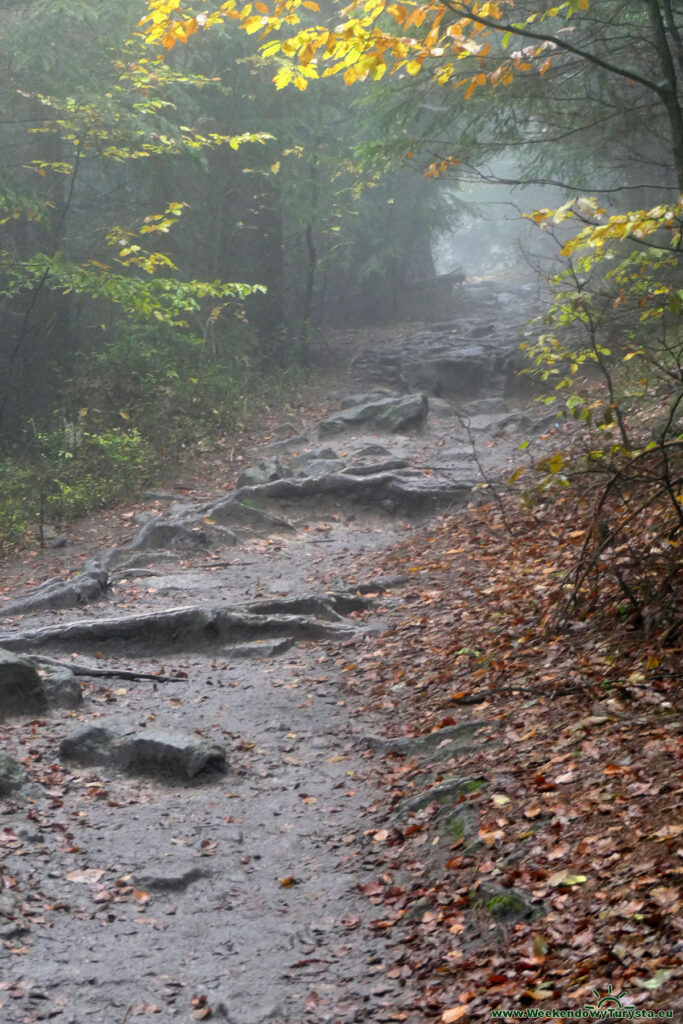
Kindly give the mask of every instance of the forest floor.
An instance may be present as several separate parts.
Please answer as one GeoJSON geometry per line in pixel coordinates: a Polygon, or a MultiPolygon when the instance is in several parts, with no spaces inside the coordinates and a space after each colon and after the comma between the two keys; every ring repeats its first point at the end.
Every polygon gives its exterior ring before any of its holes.
{"type": "MultiPolygon", "coordinates": [[[[486,503],[486,488],[473,503],[422,517],[370,505],[326,501],[276,505],[297,527],[292,533],[255,537],[238,548],[149,555],[141,574],[120,575],[106,597],[86,608],[49,610],[6,619],[5,638],[48,625],[56,631],[41,651],[80,665],[160,676],[129,681],[86,675],[82,708],[0,726],[0,745],[25,765],[38,788],[5,803],[0,820],[0,962],[0,1021],[12,1024],[52,1019],[73,1024],[123,1024],[134,1019],[227,1021],[233,1024],[371,1024],[540,1019],[559,1021],[586,1008],[634,1008],[629,1018],[683,1019],[680,656],[674,634],[646,642],[623,615],[563,616],[564,582],[575,566],[591,512],[587,496],[564,490],[523,508],[512,497],[486,503]],[[98,643],[69,640],[68,625],[173,609],[178,605],[244,607],[245,602],[303,600],[329,593],[362,594],[368,604],[333,620],[349,635],[300,643],[277,655],[237,660],[221,645],[154,644],[151,637],[98,643]],[[188,782],[66,762],[59,744],[83,726],[105,725],[121,736],[145,729],[182,730],[221,742],[227,751],[227,774],[188,782]]],[[[359,384],[339,369],[297,408],[284,411],[233,444],[229,439],[192,474],[169,482],[169,492],[199,508],[233,491],[239,469],[260,459],[277,438],[307,434],[359,384]]],[[[149,514],[167,514],[170,498],[161,495],[74,524],[66,549],[24,552],[3,567],[3,594],[8,601],[53,576],[66,576],[103,548],[128,544],[149,514]]],[[[352,457],[379,443],[430,477],[441,469],[475,472],[453,420],[430,417],[424,430],[411,436],[343,435],[352,457]]],[[[492,425],[480,435],[479,467],[488,477],[507,473],[522,435],[492,425]]],[[[539,442],[550,452],[563,440],[551,430],[539,442]]]]}

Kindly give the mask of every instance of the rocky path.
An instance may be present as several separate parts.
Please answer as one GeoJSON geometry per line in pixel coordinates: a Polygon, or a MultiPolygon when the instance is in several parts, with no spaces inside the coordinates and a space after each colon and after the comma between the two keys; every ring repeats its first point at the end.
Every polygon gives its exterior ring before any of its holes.
{"type": "Polygon", "coordinates": [[[344,650],[351,665],[404,607],[409,576],[381,577],[370,569],[373,557],[434,514],[463,506],[510,465],[523,438],[543,438],[548,414],[515,398],[518,341],[513,320],[525,317],[499,301],[480,306],[467,322],[415,327],[403,342],[373,339],[352,357],[358,392],[335,396],[338,411],[322,422],[286,423],[224,499],[193,502],[179,494],[157,494],[158,513],[146,513],[130,543],[98,553],[77,574],[55,579],[6,601],[0,626],[0,750],[0,851],[0,1020],[9,1024],[47,1019],[74,1024],[120,1024],[137,1017],[163,1020],[223,1020],[238,1024],[401,1021],[401,979],[388,980],[383,970],[385,939],[363,890],[371,857],[365,833],[386,820],[370,770],[383,744],[368,738],[390,732],[390,721],[355,717],[335,655],[344,650]]]}

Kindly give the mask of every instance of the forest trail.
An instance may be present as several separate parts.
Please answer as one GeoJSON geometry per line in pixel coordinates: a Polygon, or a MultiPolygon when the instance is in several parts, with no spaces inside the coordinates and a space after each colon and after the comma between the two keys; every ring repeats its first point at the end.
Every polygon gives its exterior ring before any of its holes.
{"type": "MultiPolygon", "coordinates": [[[[391,732],[391,710],[357,713],[348,684],[357,662],[382,643],[382,634],[414,602],[410,569],[390,577],[375,568],[385,553],[432,518],[477,499],[477,488],[513,464],[522,438],[542,446],[548,411],[515,398],[518,331],[527,311],[490,297],[460,321],[404,329],[402,341],[371,331],[355,363],[356,394],[332,394],[333,411],[325,422],[291,422],[262,442],[260,459],[222,499],[191,500],[181,493],[156,495],[158,514],[146,512],[130,542],[94,555],[79,572],[10,597],[0,629],[0,647],[38,657],[79,666],[83,704],[10,718],[2,728],[2,749],[27,767],[31,781],[10,791],[0,824],[5,889],[0,898],[1,1020],[7,1024],[50,1019],[75,1024],[120,1024],[134,1019],[225,1020],[233,1024],[422,1021],[405,1012],[404,978],[387,976],[383,966],[390,933],[377,924],[369,873],[375,861],[369,836],[388,818],[376,785],[377,758],[387,747],[379,737],[391,732]]],[[[466,742],[480,726],[476,717],[457,742],[466,742]]],[[[51,704],[74,702],[57,689],[51,704]]]]}

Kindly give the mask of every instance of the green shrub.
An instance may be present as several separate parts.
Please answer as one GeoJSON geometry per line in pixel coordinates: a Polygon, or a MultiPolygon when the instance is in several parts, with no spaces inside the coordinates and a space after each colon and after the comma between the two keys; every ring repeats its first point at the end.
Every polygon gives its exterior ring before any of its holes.
{"type": "Polygon", "coordinates": [[[151,447],[134,428],[126,432],[119,427],[95,435],[70,426],[50,433],[35,433],[28,448],[21,456],[16,453],[0,458],[0,550],[15,547],[30,530],[41,530],[44,522],[62,522],[94,509],[103,507],[139,490],[149,475],[153,455],[151,447]]]}

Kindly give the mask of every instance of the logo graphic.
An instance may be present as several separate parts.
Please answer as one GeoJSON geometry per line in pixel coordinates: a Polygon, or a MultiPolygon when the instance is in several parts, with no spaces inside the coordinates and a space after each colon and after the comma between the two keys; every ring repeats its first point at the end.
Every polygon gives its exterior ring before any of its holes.
{"type": "Polygon", "coordinates": [[[602,996],[598,989],[593,989],[593,995],[599,1000],[595,1003],[586,1004],[585,1009],[591,1011],[603,1009],[607,1009],[629,1011],[635,1011],[635,1006],[623,1004],[622,1000],[627,994],[625,990],[617,994],[614,993],[611,984],[607,989],[607,994],[602,996]]]}

